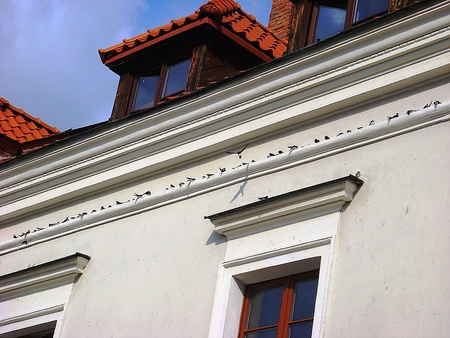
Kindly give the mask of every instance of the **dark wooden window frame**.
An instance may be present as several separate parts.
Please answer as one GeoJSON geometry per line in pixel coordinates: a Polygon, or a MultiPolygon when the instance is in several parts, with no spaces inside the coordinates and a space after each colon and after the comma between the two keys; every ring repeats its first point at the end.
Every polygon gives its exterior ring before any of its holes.
{"type": "Polygon", "coordinates": [[[313,317],[309,318],[305,318],[298,320],[290,320],[294,296],[294,292],[295,282],[302,279],[305,280],[309,279],[313,277],[319,278],[319,270],[315,270],[293,275],[249,285],[246,287],[244,300],[241,315],[238,338],[244,338],[246,333],[255,332],[260,330],[278,327],[278,331],[277,338],[282,338],[287,337],[289,329],[289,325],[309,321],[313,321],[313,317]],[[253,290],[278,285],[283,285],[284,287],[279,322],[280,323],[251,329],[246,329],[247,322],[250,303],[250,295],[253,290]]]}
{"type": "Polygon", "coordinates": [[[353,20],[356,10],[357,0],[338,1],[334,0],[290,0],[294,2],[294,8],[292,13],[291,28],[288,46],[288,52],[298,49],[310,44],[314,43],[313,40],[317,18],[319,4],[325,4],[327,3],[332,4],[338,2],[347,2],[347,12],[344,27],[344,31],[363,22],[369,21],[392,10],[390,1],[387,10],[355,22],[353,20]]]}
{"type": "MultiPolygon", "coordinates": [[[[156,91],[153,105],[155,105],[164,98],[163,93],[165,86],[168,74],[169,67],[170,67],[180,62],[193,59],[187,55],[184,55],[184,57],[175,58],[161,64],[156,67],[154,66],[144,71],[140,71],[134,72],[133,76],[133,80],[130,97],[128,104],[127,111],[133,112],[133,107],[138,86],[139,78],[147,76],[158,76],[158,83],[156,91]]],[[[175,95],[185,90],[188,90],[187,85],[191,71],[192,60],[186,81],[186,87],[182,90],[173,93],[169,93],[167,96],[175,95]]]]}
{"type": "MultiPolygon", "coordinates": [[[[129,115],[132,111],[138,85],[139,77],[155,75],[159,76],[157,93],[156,91],[154,104],[161,100],[167,75],[168,67],[179,62],[190,59],[191,61],[185,90],[189,92],[194,90],[198,84],[206,51],[206,45],[198,45],[189,52],[185,52],[173,58],[165,57],[170,61],[158,62],[155,65],[154,60],[152,63],[143,61],[138,61],[139,65],[134,67],[129,71],[121,75],[111,118],[113,120],[129,115]]],[[[175,95],[178,93],[170,93],[170,95],[175,95]]]]}

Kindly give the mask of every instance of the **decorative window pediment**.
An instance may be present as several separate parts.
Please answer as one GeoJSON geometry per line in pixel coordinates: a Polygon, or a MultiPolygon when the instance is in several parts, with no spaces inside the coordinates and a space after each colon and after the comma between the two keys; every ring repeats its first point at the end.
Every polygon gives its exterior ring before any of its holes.
{"type": "Polygon", "coordinates": [[[83,272],[90,259],[87,255],[77,253],[72,255],[39,265],[29,267],[23,270],[0,276],[0,337],[12,337],[16,332],[20,335],[38,332],[42,330],[55,330],[56,334],[61,328],[61,321],[64,310],[71,294],[73,283],[83,272]],[[8,309],[5,314],[1,309],[8,309]]]}
{"type": "Polygon", "coordinates": [[[293,217],[304,218],[325,214],[340,210],[344,204],[351,201],[358,188],[363,182],[359,179],[352,175],[325,183],[272,197],[241,207],[206,217],[215,225],[215,231],[230,238],[238,237],[242,234],[247,234],[256,232],[267,229],[267,227],[273,227],[285,220],[293,217]],[[269,222],[276,218],[278,222],[269,222]]]}

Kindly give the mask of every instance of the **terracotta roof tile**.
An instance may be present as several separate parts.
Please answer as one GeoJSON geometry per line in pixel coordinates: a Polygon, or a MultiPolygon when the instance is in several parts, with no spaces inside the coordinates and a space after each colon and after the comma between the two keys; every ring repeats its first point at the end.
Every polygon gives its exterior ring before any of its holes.
{"type": "Polygon", "coordinates": [[[21,143],[38,139],[51,135],[59,134],[59,129],[50,126],[38,119],[26,113],[21,109],[13,106],[6,100],[0,97],[0,133],[12,139],[21,143]]]}
{"type": "Polygon", "coordinates": [[[32,121],[28,121],[26,124],[30,130],[33,130],[38,129],[38,128],[34,122],[32,121]]]}
{"type": "Polygon", "coordinates": [[[1,121],[0,124],[0,131],[5,132],[12,130],[12,129],[8,122],[7,121],[6,119],[5,121],[1,121]]]}
{"type": "Polygon", "coordinates": [[[176,20],[172,20],[170,23],[155,29],[150,29],[145,33],[129,39],[124,39],[122,43],[113,46],[105,49],[100,49],[99,52],[102,62],[107,64],[113,57],[115,61],[121,54],[164,35],[173,32],[180,28],[201,20],[202,18],[207,17],[218,23],[226,29],[239,36],[271,58],[276,58],[282,56],[286,50],[286,41],[278,39],[271,30],[257,21],[254,16],[243,11],[238,3],[232,0],[212,0],[202,5],[199,10],[192,14],[176,20]]]}

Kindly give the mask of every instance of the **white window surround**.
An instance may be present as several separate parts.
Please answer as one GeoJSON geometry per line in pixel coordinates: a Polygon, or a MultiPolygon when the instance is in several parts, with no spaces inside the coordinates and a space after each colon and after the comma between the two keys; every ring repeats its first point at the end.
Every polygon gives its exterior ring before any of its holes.
{"type": "Polygon", "coordinates": [[[0,276],[0,337],[13,337],[20,333],[26,334],[33,332],[37,329],[46,329],[54,327],[55,331],[54,337],[58,337],[61,329],[61,325],[66,305],[69,300],[74,282],[83,272],[88,262],[90,257],[80,253],[75,254],[22,270],[0,276]]]}
{"type": "Polygon", "coordinates": [[[245,286],[254,283],[295,274],[316,269],[320,269],[312,337],[323,337],[325,306],[331,262],[333,244],[342,207],[352,200],[357,190],[364,182],[351,175],[339,179],[274,197],[242,207],[207,217],[215,226],[215,232],[226,235],[228,240],[226,256],[219,269],[209,334],[209,338],[236,338],[240,322],[245,286]]]}

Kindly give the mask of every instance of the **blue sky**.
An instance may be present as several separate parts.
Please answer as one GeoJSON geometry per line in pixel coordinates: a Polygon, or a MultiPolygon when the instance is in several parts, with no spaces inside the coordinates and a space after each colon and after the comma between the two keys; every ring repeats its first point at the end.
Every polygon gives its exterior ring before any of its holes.
{"type": "MultiPolygon", "coordinates": [[[[45,0],[40,1],[14,0],[0,0],[2,15],[0,22],[0,96],[8,100],[12,105],[22,108],[28,113],[61,130],[71,129],[107,120],[111,112],[119,77],[101,63],[98,53],[98,48],[105,48],[121,42],[125,38],[129,38],[145,32],[149,28],[156,28],[178,18],[191,14],[207,0],[76,0],[45,0]]],[[[240,0],[239,2],[245,11],[254,15],[262,24],[267,24],[272,0],[240,0]]]]}

